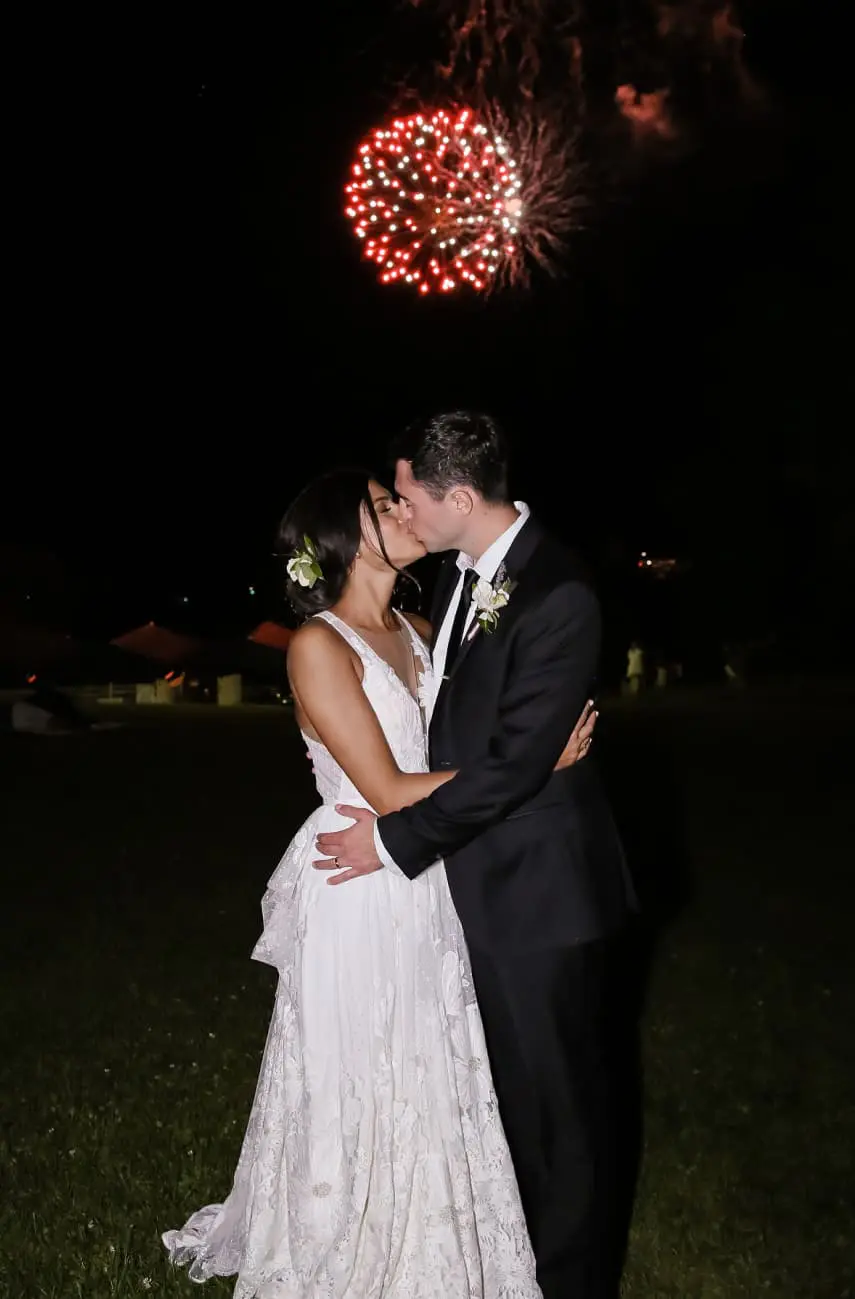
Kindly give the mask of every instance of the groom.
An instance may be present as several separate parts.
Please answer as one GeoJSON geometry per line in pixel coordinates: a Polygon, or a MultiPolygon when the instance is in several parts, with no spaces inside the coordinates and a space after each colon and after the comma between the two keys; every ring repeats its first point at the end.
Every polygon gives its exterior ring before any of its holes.
{"type": "Polygon", "coordinates": [[[378,819],[364,809],[339,808],[357,824],[318,838],[318,848],[352,876],[388,867],[414,878],[442,857],[468,944],[499,1105],[533,1242],[544,1299],[614,1299],[617,1293],[613,1232],[616,1192],[614,1089],[606,1008],[611,952],[636,901],[611,813],[591,759],[556,773],[552,770],[593,686],[600,643],[600,608],[575,557],[543,531],[526,506],[508,499],[506,446],[502,432],[487,415],[458,411],[422,421],[408,429],[394,444],[396,492],[408,511],[410,527],[430,552],[447,551],[434,596],[432,653],[437,690],[429,714],[430,768],[459,772],[428,798],[378,819]]]}

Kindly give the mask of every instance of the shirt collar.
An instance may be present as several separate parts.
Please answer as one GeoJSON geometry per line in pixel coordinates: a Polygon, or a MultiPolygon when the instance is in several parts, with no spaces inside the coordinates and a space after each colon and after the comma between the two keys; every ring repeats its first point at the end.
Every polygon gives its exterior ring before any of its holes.
{"type": "Polygon", "coordinates": [[[518,512],[518,517],[488,548],[477,562],[470,556],[461,551],[458,554],[456,562],[459,570],[464,573],[469,569],[474,568],[479,578],[492,583],[514,540],[530,516],[530,510],[526,502],[516,501],[513,505],[518,512]]]}

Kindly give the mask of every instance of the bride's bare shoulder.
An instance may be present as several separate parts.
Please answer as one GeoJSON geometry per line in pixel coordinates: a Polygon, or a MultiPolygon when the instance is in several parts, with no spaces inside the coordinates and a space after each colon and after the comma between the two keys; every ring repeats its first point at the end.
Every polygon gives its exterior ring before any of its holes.
{"type": "Polygon", "coordinates": [[[310,619],[296,631],[289,642],[287,660],[287,675],[296,699],[306,698],[307,703],[318,683],[322,683],[325,690],[329,691],[335,683],[344,688],[354,678],[361,682],[363,670],[362,663],[357,653],[335,629],[322,619],[310,619]]]}
{"type": "Polygon", "coordinates": [[[349,657],[349,646],[342,636],[324,620],[319,618],[311,618],[301,625],[293,634],[288,645],[288,659],[295,663],[304,662],[311,658],[324,657],[331,655],[349,657]]]}

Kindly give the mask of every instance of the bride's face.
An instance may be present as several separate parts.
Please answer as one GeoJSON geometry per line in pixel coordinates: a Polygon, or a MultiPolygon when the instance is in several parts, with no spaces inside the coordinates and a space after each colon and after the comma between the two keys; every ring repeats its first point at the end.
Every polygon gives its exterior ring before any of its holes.
{"type": "MultiPolygon", "coordinates": [[[[425,546],[411,533],[407,520],[403,516],[403,506],[393,500],[389,492],[377,482],[373,480],[368,484],[384,545],[390,562],[397,568],[405,568],[426,554],[425,546]]],[[[364,516],[362,523],[362,541],[361,552],[364,559],[374,567],[383,568],[388,567],[379,548],[372,521],[364,516]]]]}

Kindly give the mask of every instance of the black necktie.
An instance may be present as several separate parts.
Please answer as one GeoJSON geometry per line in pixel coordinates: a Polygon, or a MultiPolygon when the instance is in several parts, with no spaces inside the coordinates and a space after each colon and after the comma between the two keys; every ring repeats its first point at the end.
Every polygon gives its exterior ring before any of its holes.
{"type": "Polygon", "coordinates": [[[473,568],[465,570],[463,585],[448,644],[444,672],[447,677],[455,660],[462,641],[466,618],[471,604],[473,591],[478,579],[477,571],[473,568]]]}

